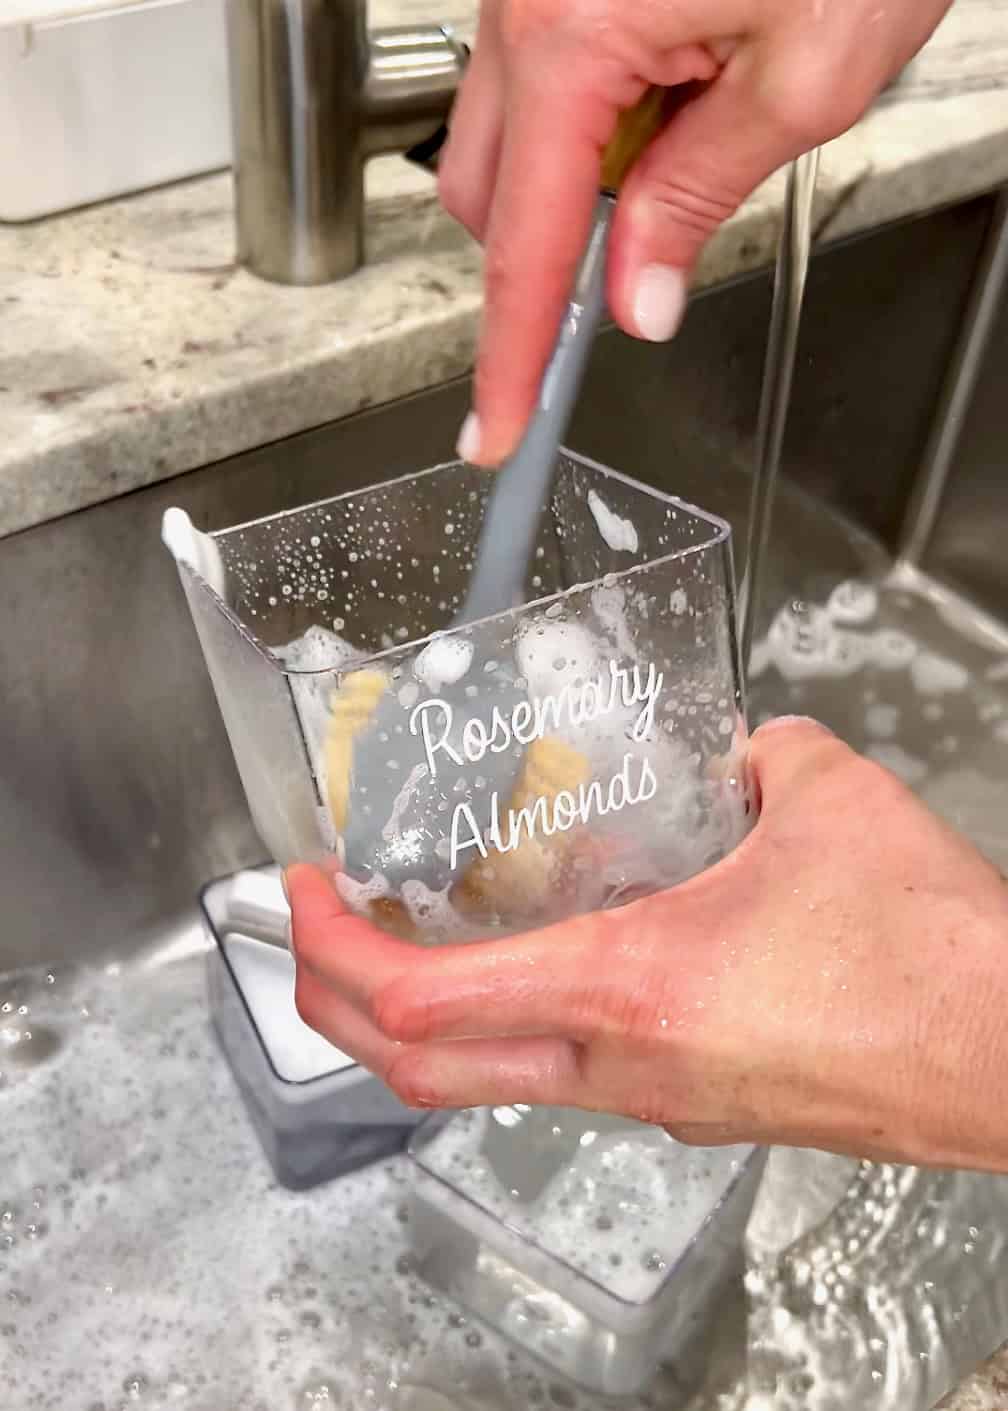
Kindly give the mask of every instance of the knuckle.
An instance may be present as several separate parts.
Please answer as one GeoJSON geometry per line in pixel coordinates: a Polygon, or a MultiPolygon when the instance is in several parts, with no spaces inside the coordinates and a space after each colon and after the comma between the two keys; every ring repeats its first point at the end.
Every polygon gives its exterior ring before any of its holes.
{"type": "Polygon", "coordinates": [[[850,789],[854,798],[863,798],[870,807],[873,802],[884,807],[895,801],[901,801],[911,797],[908,787],[892,770],[879,762],[852,752],[853,767],[850,779],[850,789]]]}
{"type": "Polygon", "coordinates": [[[405,1049],[392,1056],[385,1069],[384,1081],[405,1106],[418,1109],[438,1107],[444,1105],[425,1072],[422,1057],[416,1050],[405,1049]]]}
{"type": "Polygon", "coordinates": [[[558,26],[569,23],[572,8],[568,0],[505,0],[500,9],[499,30],[503,43],[508,50],[521,51],[534,42],[555,32],[558,26]]]}
{"type": "Polygon", "coordinates": [[[669,1015],[670,1009],[662,977],[649,973],[631,977],[623,975],[616,981],[598,989],[592,999],[593,1010],[607,1031],[629,1036],[654,1035],[662,1034],[661,1020],[669,1015]]]}
{"type": "Polygon", "coordinates": [[[397,979],[379,988],[372,996],[369,1007],[371,1021],[384,1037],[398,1042],[423,1038],[430,1024],[424,1007],[418,1004],[411,985],[397,979]]]}
{"type": "Polygon", "coordinates": [[[683,173],[658,169],[649,174],[646,195],[651,204],[661,215],[671,218],[678,229],[683,229],[700,240],[704,240],[735,213],[741,203],[744,193],[731,191],[697,179],[692,179],[683,173]]]}
{"type": "Polygon", "coordinates": [[[761,96],[764,115],[792,153],[808,150],[841,133],[856,120],[862,106],[859,95],[852,90],[850,85],[833,83],[830,73],[823,73],[821,65],[811,63],[794,66],[785,78],[778,71],[764,87],[761,96]]]}

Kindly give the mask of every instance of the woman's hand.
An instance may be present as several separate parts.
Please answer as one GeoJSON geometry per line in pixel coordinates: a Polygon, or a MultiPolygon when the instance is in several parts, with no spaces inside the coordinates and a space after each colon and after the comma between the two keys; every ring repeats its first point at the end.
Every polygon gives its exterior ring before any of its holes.
{"type": "Polygon", "coordinates": [[[599,182],[600,157],[621,111],[631,106],[651,84],[679,88],[680,106],[628,177],[612,232],[609,299],[615,319],[631,334],[662,341],[674,335],[684,309],[688,276],[704,242],[758,184],[786,161],[846,130],[927,39],[950,4],[946,0],[604,0],[483,0],[474,56],[460,94],[440,172],[443,203],[486,245],[486,305],[476,369],[475,417],[466,421],[459,452],[478,463],[497,464],[513,450],[528,418],[588,231],[599,182]]]}
{"type": "Polygon", "coordinates": [[[778,721],[754,734],[750,760],[763,799],[760,819],[745,843],[714,868],[663,894],[517,938],[427,949],[396,940],[347,913],[329,879],[305,865],[288,871],[297,964],[297,1004],[303,1019],[382,1078],[410,1105],[445,1107],[521,1102],[575,1106],[642,1118],[695,1143],[770,1142],[918,1162],[1008,1169],[1008,1124],[1003,1097],[1008,1066],[1008,905],[1001,876],[973,848],[931,814],[888,772],[859,756],[813,721],[778,721]]]}

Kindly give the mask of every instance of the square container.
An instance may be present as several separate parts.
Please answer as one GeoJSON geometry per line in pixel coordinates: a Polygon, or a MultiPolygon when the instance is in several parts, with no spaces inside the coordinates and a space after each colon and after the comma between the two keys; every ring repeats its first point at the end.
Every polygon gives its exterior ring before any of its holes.
{"type": "Polygon", "coordinates": [[[418,1272],[430,1283],[550,1367],[592,1392],[615,1396],[639,1394],[663,1364],[670,1367],[685,1400],[703,1379],[717,1309],[741,1278],[744,1266],[743,1237],[765,1163],[765,1150],[748,1146],[705,1149],[682,1146],[657,1128],[580,1112],[515,1107],[479,1110],[423,1122],[411,1141],[412,1194],[411,1239],[418,1272]],[[513,1139],[528,1126],[520,1147],[513,1139]]]}
{"type": "Polygon", "coordinates": [[[208,955],[208,987],[213,1024],[256,1131],[278,1181],[291,1189],[306,1189],[402,1150],[421,1114],[404,1107],[385,1085],[305,1025],[294,1005],[294,962],[284,942],[289,914],[276,867],[268,867],[210,883],[201,894],[202,913],[214,944],[208,955]]]}
{"type": "Polygon", "coordinates": [[[335,855],[345,864],[339,884],[349,905],[389,929],[424,941],[477,938],[615,904],[681,881],[724,856],[752,825],[744,762],[746,736],[736,640],[730,530],[722,520],[578,456],[561,452],[521,601],[464,628],[452,625],[463,603],[493,476],[458,462],[213,534],[198,534],[182,510],[168,511],[163,534],[176,560],[256,826],[271,856],[283,865],[335,855]],[[379,685],[361,712],[384,710],[382,733],[367,745],[368,800],[355,791],[358,746],[333,751],[334,730],[360,682],[379,685]],[[429,753],[419,785],[414,772],[420,734],[429,753]]]}

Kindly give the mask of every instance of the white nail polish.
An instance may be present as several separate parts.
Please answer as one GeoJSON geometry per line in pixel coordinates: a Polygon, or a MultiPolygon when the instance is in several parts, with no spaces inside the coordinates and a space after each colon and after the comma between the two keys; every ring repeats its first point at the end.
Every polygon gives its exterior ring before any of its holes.
{"type": "Polygon", "coordinates": [[[659,264],[649,264],[640,272],[633,302],[633,317],[639,335],[649,341],[662,342],[670,340],[678,330],[684,315],[687,296],[686,280],[682,270],[659,264]]]}
{"type": "Polygon", "coordinates": [[[481,436],[479,419],[475,411],[470,411],[463,421],[456,444],[456,450],[459,457],[465,461],[471,461],[479,452],[481,436]]]}

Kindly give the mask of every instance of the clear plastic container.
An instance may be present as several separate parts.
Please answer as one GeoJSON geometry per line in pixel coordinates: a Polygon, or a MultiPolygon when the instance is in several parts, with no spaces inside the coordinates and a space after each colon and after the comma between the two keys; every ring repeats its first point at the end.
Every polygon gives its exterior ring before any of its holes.
{"type": "MultiPolygon", "coordinates": [[[[212,535],[198,534],[180,510],[166,515],[164,537],[175,556],[257,828],[276,861],[340,859],[336,884],[350,907],[397,934],[428,943],[499,935],[622,903],[684,880],[724,857],[752,826],[729,527],[723,521],[578,456],[561,452],[521,598],[490,617],[458,627],[493,476],[458,462],[212,535]]],[[[428,1145],[415,1147],[417,1253],[423,1274],[511,1337],[583,1385],[615,1395],[640,1388],[663,1358],[687,1365],[695,1334],[741,1257],[741,1235],[763,1156],[756,1152],[690,1154],[653,1129],[623,1124],[617,1139],[597,1124],[560,1158],[555,1143],[545,1161],[538,1138],[571,1129],[571,1114],[506,1110],[519,1118],[509,1126],[486,1113],[460,1117],[428,1145]],[[553,1215],[541,1226],[525,1218],[556,1190],[585,1180],[586,1164],[613,1140],[618,1142],[621,1181],[642,1230],[679,1200],[672,1242],[652,1250],[659,1264],[603,1280],[598,1265],[604,1230],[577,1232],[587,1262],[572,1263],[553,1215]],[[500,1190],[544,1182],[523,1213],[497,1201],[490,1178],[472,1188],[438,1157],[457,1134],[464,1145],[480,1121],[492,1140],[495,1169],[512,1173],[500,1190]]]]}
{"type": "Polygon", "coordinates": [[[421,1114],[402,1105],[386,1086],[304,1024],[294,1005],[294,962],[285,945],[288,911],[276,867],[267,867],[210,883],[200,894],[206,927],[215,945],[208,953],[208,987],[214,1027],[251,1119],[278,1181],[291,1189],[306,1189],[402,1150],[421,1114]]]}
{"type": "Polygon", "coordinates": [[[521,602],[466,627],[451,627],[464,598],[492,476],[458,462],[214,534],[197,534],[182,511],[168,511],[164,535],[176,559],[257,829],[273,858],[283,864],[335,854],[345,861],[341,887],[349,904],[395,932],[426,940],[467,939],[608,906],[683,880],[726,854],[750,827],[729,527],[708,514],[572,454],[562,452],[521,602]]]}
{"type": "Polygon", "coordinates": [[[551,1367],[593,1392],[617,1396],[641,1392],[662,1364],[669,1364],[684,1397],[703,1379],[711,1318],[743,1273],[743,1237],[764,1164],[765,1152],[749,1146],[705,1149],[682,1146],[659,1129],[585,1113],[519,1107],[475,1110],[445,1119],[431,1118],[417,1129],[410,1146],[412,1173],[411,1247],[422,1277],[551,1367]]]}

